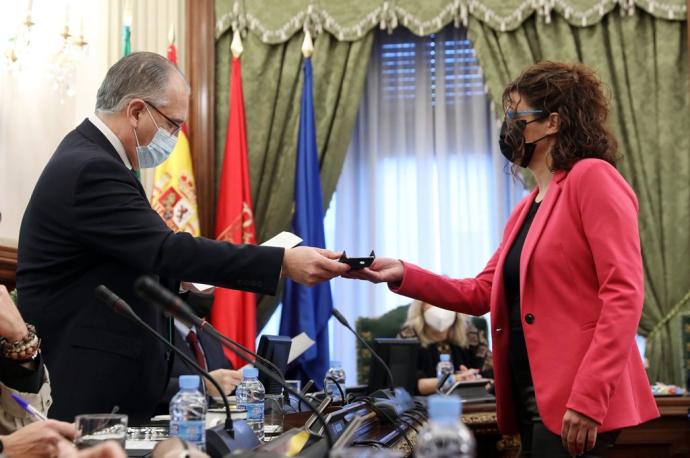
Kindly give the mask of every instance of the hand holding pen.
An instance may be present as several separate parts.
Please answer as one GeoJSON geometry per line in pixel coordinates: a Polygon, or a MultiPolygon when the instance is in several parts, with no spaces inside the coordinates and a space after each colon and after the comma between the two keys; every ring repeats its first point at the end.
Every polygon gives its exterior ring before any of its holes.
{"type": "Polygon", "coordinates": [[[31,416],[35,419],[41,421],[45,421],[49,419],[44,415],[18,394],[16,393],[12,393],[11,396],[17,403],[21,407],[31,416]]]}
{"type": "Polygon", "coordinates": [[[4,448],[3,453],[9,458],[19,457],[26,458],[126,458],[125,451],[117,444],[113,442],[106,442],[95,447],[83,450],[77,450],[73,443],[77,433],[74,424],[67,423],[49,419],[19,395],[12,392],[11,397],[28,413],[37,421],[21,428],[12,434],[0,437],[4,448]]]}

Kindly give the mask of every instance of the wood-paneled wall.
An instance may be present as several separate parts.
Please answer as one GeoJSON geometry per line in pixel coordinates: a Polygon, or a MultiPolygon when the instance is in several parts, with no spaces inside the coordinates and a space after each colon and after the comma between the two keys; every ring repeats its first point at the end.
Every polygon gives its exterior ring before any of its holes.
{"type": "Polygon", "coordinates": [[[214,238],[214,219],[216,198],[215,179],[216,170],[215,151],[214,88],[215,70],[215,17],[213,0],[187,0],[186,21],[186,46],[187,50],[186,73],[190,83],[192,96],[188,118],[191,150],[197,189],[197,199],[201,231],[202,235],[214,238]]]}
{"type": "Polygon", "coordinates": [[[4,246],[0,246],[0,284],[4,284],[11,290],[15,288],[16,284],[17,252],[16,248],[4,246]]]}

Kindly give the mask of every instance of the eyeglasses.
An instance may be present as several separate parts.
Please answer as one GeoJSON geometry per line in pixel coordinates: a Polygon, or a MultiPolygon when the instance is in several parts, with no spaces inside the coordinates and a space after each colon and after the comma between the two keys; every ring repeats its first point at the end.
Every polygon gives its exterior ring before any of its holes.
{"type": "Polygon", "coordinates": [[[539,109],[529,109],[531,110],[514,111],[510,111],[510,110],[505,112],[505,115],[507,119],[513,119],[516,117],[534,114],[543,114],[547,113],[543,110],[539,109]]]}
{"type": "Polygon", "coordinates": [[[182,126],[181,124],[174,121],[167,116],[163,113],[153,104],[147,101],[145,101],[145,103],[155,110],[155,111],[163,117],[171,124],[174,126],[174,130],[170,134],[176,137],[180,130],[181,130],[182,126]]]}

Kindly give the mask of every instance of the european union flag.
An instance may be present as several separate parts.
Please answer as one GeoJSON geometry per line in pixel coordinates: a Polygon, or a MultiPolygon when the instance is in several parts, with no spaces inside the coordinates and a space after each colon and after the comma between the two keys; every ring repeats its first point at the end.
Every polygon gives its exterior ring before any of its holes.
{"type": "MultiPolygon", "coordinates": [[[[313,379],[318,389],[323,389],[323,380],[329,364],[329,339],[328,324],[333,306],[330,285],[328,281],[310,288],[288,280],[285,285],[280,328],[280,334],[293,337],[303,332],[317,342],[297,360],[294,368],[289,371],[289,378],[305,380],[313,379]]],[[[324,215],[317,146],[312,91],[312,63],[309,57],[304,59],[304,82],[301,106],[295,182],[295,211],[293,221],[293,231],[303,239],[305,245],[325,248],[325,241],[323,221],[324,215]]]]}

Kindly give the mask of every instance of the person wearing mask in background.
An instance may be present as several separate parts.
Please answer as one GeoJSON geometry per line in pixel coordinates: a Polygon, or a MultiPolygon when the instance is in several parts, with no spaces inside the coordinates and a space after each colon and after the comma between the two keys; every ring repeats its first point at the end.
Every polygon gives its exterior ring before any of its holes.
{"type": "Polygon", "coordinates": [[[438,381],[436,371],[436,367],[440,359],[440,354],[450,354],[452,364],[458,370],[453,376],[453,382],[493,377],[492,358],[485,336],[470,323],[469,318],[465,315],[437,307],[418,300],[409,305],[407,319],[400,330],[399,337],[406,338],[418,338],[420,345],[417,364],[418,381],[417,392],[422,395],[435,394],[438,381]]]}
{"type": "Polygon", "coordinates": [[[499,138],[501,153],[517,167],[528,168],[538,186],[516,207],[505,225],[502,241],[484,269],[476,278],[450,279],[397,259],[377,258],[370,268],[345,275],[349,277],[387,283],[392,291],[451,310],[479,316],[491,312],[495,388],[499,429],[505,434],[521,433],[522,457],[554,458],[572,456],[600,457],[608,454],[620,430],[657,418],[659,414],[635,339],[644,301],[644,278],[638,224],[638,201],[630,186],[616,169],[617,141],[605,125],[609,109],[601,80],[585,65],[542,61],[526,68],[503,92],[504,121],[499,138]]]}

